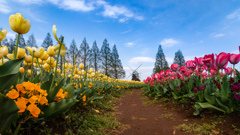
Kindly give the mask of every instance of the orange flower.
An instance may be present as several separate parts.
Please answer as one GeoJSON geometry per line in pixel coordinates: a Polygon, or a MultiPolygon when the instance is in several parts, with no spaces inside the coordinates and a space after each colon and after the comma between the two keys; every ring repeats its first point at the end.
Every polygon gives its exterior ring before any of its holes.
{"type": "Polygon", "coordinates": [[[14,89],[13,89],[7,93],[6,96],[12,99],[15,99],[19,97],[19,93],[14,89]]]}
{"type": "Polygon", "coordinates": [[[83,104],[85,107],[87,103],[83,103],[83,104]]]}
{"type": "Polygon", "coordinates": [[[85,103],[86,99],[86,95],[83,96],[83,100],[85,103]]]}
{"type": "Polygon", "coordinates": [[[22,98],[18,98],[17,102],[16,100],[15,102],[18,107],[20,110],[19,109],[18,113],[21,113],[25,111],[26,107],[26,104],[29,102],[26,102],[26,99],[21,97],[22,98]]]}
{"type": "Polygon", "coordinates": [[[30,97],[28,101],[32,104],[36,103],[36,100],[38,100],[38,97],[36,96],[32,96],[31,99],[30,97]]]}
{"type": "Polygon", "coordinates": [[[22,83],[25,88],[25,89],[30,90],[34,90],[35,88],[35,84],[28,81],[29,82],[24,82],[22,83]]]}
{"type": "Polygon", "coordinates": [[[61,88],[58,92],[56,96],[55,101],[59,101],[58,102],[65,98],[67,98],[67,96],[68,92],[64,92],[63,94],[63,89],[61,88]]]}
{"type": "Polygon", "coordinates": [[[39,98],[39,100],[38,100],[41,105],[45,104],[48,105],[48,101],[46,97],[40,95],[39,98]]]}
{"type": "Polygon", "coordinates": [[[39,91],[42,95],[46,97],[48,94],[46,90],[39,90],[39,91]]]}
{"type": "Polygon", "coordinates": [[[82,84],[80,82],[79,85],[80,89],[82,86],[82,84]]]}
{"type": "Polygon", "coordinates": [[[27,108],[27,110],[31,111],[30,112],[33,116],[33,117],[37,118],[39,115],[41,111],[37,106],[38,105],[32,104],[30,104],[27,108]]]}
{"type": "Polygon", "coordinates": [[[16,87],[19,93],[20,92],[24,94],[26,93],[25,88],[24,90],[23,84],[17,84],[16,87]]]}

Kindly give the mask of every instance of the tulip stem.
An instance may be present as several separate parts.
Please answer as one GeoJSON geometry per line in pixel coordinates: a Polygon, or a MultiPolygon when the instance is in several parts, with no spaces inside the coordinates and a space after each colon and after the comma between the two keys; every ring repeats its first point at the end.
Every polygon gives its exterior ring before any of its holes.
{"type": "Polygon", "coordinates": [[[64,74],[64,79],[65,77],[65,55],[64,58],[64,68],[63,66],[64,74]]]}
{"type": "Polygon", "coordinates": [[[2,59],[2,66],[4,63],[4,56],[2,59]]]}
{"type": "MultiPolygon", "coordinates": [[[[52,81],[50,88],[51,91],[52,86],[53,86],[56,75],[57,71],[58,62],[61,48],[63,41],[64,37],[62,35],[61,40],[61,41],[59,49],[57,55],[57,59],[55,69],[54,75],[52,81]]],[[[50,59],[51,61],[51,58],[50,59]]]]}
{"type": "Polygon", "coordinates": [[[33,58],[34,54],[34,50],[33,53],[32,59],[31,70],[31,80],[32,82],[33,72],[33,66],[34,56],[33,58]]]}
{"type": "Polygon", "coordinates": [[[75,66],[77,54],[75,54],[74,63],[72,70],[71,77],[70,81],[71,80],[70,82],[72,83],[73,74],[75,71],[75,66]]]}
{"type": "Polygon", "coordinates": [[[18,33],[17,40],[14,53],[14,59],[18,58],[17,57],[17,54],[19,41],[20,33],[18,33]]]}
{"type": "Polygon", "coordinates": [[[37,64],[40,70],[41,78],[42,76],[42,70],[39,64],[39,61],[37,57],[37,64]]]}
{"type": "Polygon", "coordinates": [[[233,64],[233,74],[235,80],[235,64],[233,64]]]}

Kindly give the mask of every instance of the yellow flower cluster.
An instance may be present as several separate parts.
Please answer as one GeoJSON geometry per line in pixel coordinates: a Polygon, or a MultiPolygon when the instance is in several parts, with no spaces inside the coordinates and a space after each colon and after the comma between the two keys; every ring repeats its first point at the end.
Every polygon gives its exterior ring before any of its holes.
{"type": "Polygon", "coordinates": [[[56,101],[60,102],[62,99],[67,98],[67,96],[68,92],[63,92],[63,91],[62,87],[58,92],[56,96],[55,101],[56,101]]]}
{"type": "Polygon", "coordinates": [[[15,90],[12,86],[12,89],[5,95],[8,97],[14,100],[16,104],[20,110],[17,112],[21,115],[27,109],[34,118],[37,118],[39,115],[41,111],[38,106],[39,104],[42,105],[49,105],[46,96],[48,95],[46,90],[42,90],[40,87],[40,84],[36,84],[29,82],[24,82],[21,84],[17,84],[15,90]]]}

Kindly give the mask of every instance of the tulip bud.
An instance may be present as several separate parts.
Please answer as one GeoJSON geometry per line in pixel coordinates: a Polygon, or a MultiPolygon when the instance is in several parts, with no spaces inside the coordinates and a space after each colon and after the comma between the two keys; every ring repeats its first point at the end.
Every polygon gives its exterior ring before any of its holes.
{"type": "Polygon", "coordinates": [[[54,51],[55,47],[53,46],[49,46],[47,50],[48,55],[51,56],[55,56],[56,54],[55,49],[54,51]]]}
{"type": "Polygon", "coordinates": [[[0,31],[0,42],[3,41],[7,34],[8,30],[2,29],[4,30],[0,31]]]}
{"type": "Polygon", "coordinates": [[[2,49],[1,51],[0,49],[0,58],[1,60],[4,56],[2,49]]]}
{"type": "Polygon", "coordinates": [[[9,18],[9,22],[11,29],[17,33],[21,34],[25,34],[30,30],[31,24],[29,20],[25,19],[24,20],[24,16],[22,14],[18,13],[15,15],[11,15],[9,18]]]}
{"type": "Polygon", "coordinates": [[[3,55],[6,56],[7,56],[8,52],[8,47],[6,46],[4,46],[0,49],[3,51],[3,55]]]}
{"type": "Polygon", "coordinates": [[[83,69],[84,67],[83,63],[80,63],[79,66],[80,69],[83,69]]]}
{"type": "Polygon", "coordinates": [[[27,74],[30,75],[31,75],[31,69],[28,69],[27,74]]]}
{"type": "Polygon", "coordinates": [[[69,73],[68,77],[71,78],[71,75],[69,73]]]}
{"type": "Polygon", "coordinates": [[[45,60],[47,60],[49,56],[47,52],[48,51],[44,51],[44,52],[40,58],[40,59],[45,60]]]}
{"type": "Polygon", "coordinates": [[[73,78],[78,79],[78,75],[77,74],[73,76],[75,77],[73,78]]]}
{"type": "Polygon", "coordinates": [[[17,58],[23,58],[25,55],[25,49],[21,48],[18,48],[17,58]]]}
{"type": "Polygon", "coordinates": [[[64,77],[64,73],[62,73],[61,76],[64,77]]]}
{"type": "Polygon", "coordinates": [[[54,63],[54,58],[53,57],[49,57],[47,60],[47,63],[51,65],[54,63]]]}
{"type": "Polygon", "coordinates": [[[20,73],[24,73],[24,68],[22,67],[20,67],[19,70],[20,73]]]}
{"type": "Polygon", "coordinates": [[[25,62],[27,63],[31,63],[32,61],[32,56],[28,55],[26,56],[25,57],[25,62]]]}

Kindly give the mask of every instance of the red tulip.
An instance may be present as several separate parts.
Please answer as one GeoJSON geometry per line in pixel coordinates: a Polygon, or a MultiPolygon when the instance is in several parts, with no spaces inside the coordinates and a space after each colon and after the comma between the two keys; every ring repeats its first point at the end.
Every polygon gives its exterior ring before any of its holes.
{"type": "Polygon", "coordinates": [[[226,74],[231,75],[233,71],[234,70],[230,67],[224,69],[226,74]]]}
{"type": "Polygon", "coordinates": [[[181,66],[183,67],[180,67],[179,71],[181,72],[179,73],[184,73],[188,70],[187,69],[185,66],[181,66]]]}
{"type": "Polygon", "coordinates": [[[213,66],[215,59],[214,58],[214,54],[208,54],[210,55],[205,55],[203,59],[203,63],[208,67],[209,67],[213,66]]]}
{"type": "Polygon", "coordinates": [[[194,70],[196,67],[194,64],[195,61],[191,60],[190,60],[186,62],[185,63],[187,68],[190,69],[194,70]]]}
{"type": "Polygon", "coordinates": [[[232,64],[237,64],[240,60],[240,54],[230,54],[229,62],[232,64]]]}
{"type": "Polygon", "coordinates": [[[225,53],[224,52],[220,53],[218,56],[217,54],[216,62],[215,60],[216,66],[220,69],[222,69],[227,66],[228,60],[229,62],[230,54],[229,53],[225,53]]]}
{"type": "Polygon", "coordinates": [[[179,65],[177,64],[173,64],[172,63],[171,68],[173,71],[177,71],[177,70],[179,67],[179,65]]]}
{"type": "Polygon", "coordinates": [[[196,58],[195,56],[195,61],[196,65],[201,66],[205,65],[204,64],[203,61],[203,58],[202,57],[196,58]]]}

